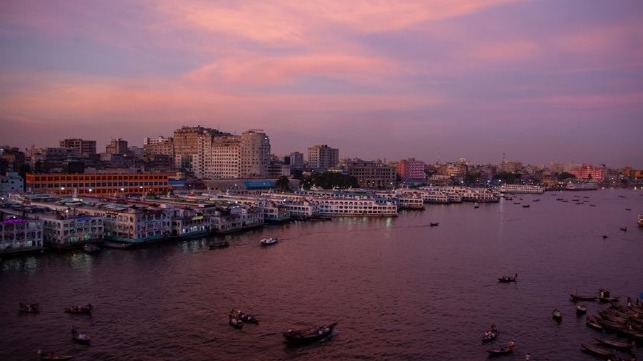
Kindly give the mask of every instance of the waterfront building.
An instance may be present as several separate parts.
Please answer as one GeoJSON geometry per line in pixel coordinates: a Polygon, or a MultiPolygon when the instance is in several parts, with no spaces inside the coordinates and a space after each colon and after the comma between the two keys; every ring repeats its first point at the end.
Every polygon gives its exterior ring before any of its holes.
{"type": "Polygon", "coordinates": [[[409,184],[426,183],[425,163],[422,161],[418,161],[412,158],[399,161],[396,165],[396,173],[400,178],[402,182],[409,184]]]}
{"type": "Polygon", "coordinates": [[[582,179],[586,180],[591,179],[596,181],[600,181],[604,179],[605,173],[605,169],[586,164],[582,164],[581,166],[571,169],[570,172],[572,174],[578,179],[582,179]]]}
{"type": "Polygon", "coordinates": [[[315,146],[308,148],[308,168],[319,171],[323,171],[337,167],[339,163],[339,149],[332,148],[327,145],[315,145],[315,146]]]}
{"type": "Polygon", "coordinates": [[[346,168],[347,174],[357,178],[358,183],[361,188],[393,188],[396,181],[396,176],[395,169],[386,165],[380,161],[367,161],[357,159],[353,160],[346,160],[346,168]]]}
{"type": "Polygon", "coordinates": [[[32,174],[30,173],[26,175],[26,188],[27,192],[44,193],[87,195],[105,196],[110,195],[118,195],[123,196],[130,193],[159,193],[164,194],[172,189],[169,183],[170,178],[176,177],[177,173],[117,173],[95,174],[32,174]]]}
{"type": "Polygon", "coordinates": [[[15,215],[10,214],[0,211],[0,254],[40,249],[43,247],[43,220],[29,219],[15,215]]]}
{"type": "Polygon", "coordinates": [[[69,139],[60,140],[59,144],[60,148],[68,148],[75,149],[80,156],[84,158],[88,158],[97,154],[96,147],[96,140],[87,140],[76,138],[67,138],[69,139]]]}
{"type": "Polygon", "coordinates": [[[40,213],[39,217],[43,220],[44,244],[51,247],[60,248],[78,248],[84,244],[101,242],[105,236],[104,220],[104,216],[93,216],[77,213],[73,210],[67,209],[57,211],[40,213]]]}

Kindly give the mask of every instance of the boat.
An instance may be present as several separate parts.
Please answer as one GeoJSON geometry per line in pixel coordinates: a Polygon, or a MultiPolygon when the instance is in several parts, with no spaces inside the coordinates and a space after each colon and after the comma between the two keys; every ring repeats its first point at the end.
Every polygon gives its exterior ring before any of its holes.
{"type": "Polygon", "coordinates": [[[20,312],[25,313],[32,313],[36,314],[40,312],[40,307],[38,303],[26,303],[20,302],[19,304],[19,308],[20,312]]]}
{"type": "Polygon", "coordinates": [[[576,306],[576,314],[580,316],[586,314],[587,310],[587,306],[582,304],[576,306]]]}
{"type": "Polygon", "coordinates": [[[569,191],[579,191],[596,190],[599,188],[597,182],[587,180],[589,181],[571,181],[566,184],[565,189],[569,191]]]}
{"type": "Polygon", "coordinates": [[[240,310],[236,310],[236,317],[242,321],[244,323],[246,323],[259,324],[259,320],[254,316],[250,314],[248,314],[240,310]]]}
{"type": "Polygon", "coordinates": [[[521,206],[524,208],[528,208],[531,206],[529,204],[525,204],[521,206]]]}
{"type": "Polygon", "coordinates": [[[296,330],[290,329],[283,333],[287,343],[294,345],[298,345],[310,343],[321,340],[332,335],[334,328],[337,324],[337,322],[329,324],[305,329],[300,329],[296,330]]]}
{"type": "Polygon", "coordinates": [[[243,321],[238,317],[237,313],[233,310],[232,310],[229,315],[229,324],[233,327],[237,329],[241,329],[243,326],[243,321]]]}
{"type": "Polygon", "coordinates": [[[90,303],[84,306],[77,306],[79,305],[74,306],[66,307],[64,312],[66,313],[81,314],[91,314],[93,307],[90,303]]]}
{"type": "Polygon", "coordinates": [[[277,244],[279,242],[278,238],[274,237],[270,237],[268,238],[262,238],[260,242],[261,246],[269,246],[277,244]]]}
{"type": "Polygon", "coordinates": [[[73,355],[60,355],[56,354],[53,352],[43,352],[42,350],[38,350],[37,352],[40,357],[41,360],[51,361],[58,360],[68,360],[73,359],[73,355]]]}
{"type": "Polygon", "coordinates": [[[225,240],[221,240],[219,241],[215,241],[208,243],[209,249],[219,249],[229,247],[229,241],[225,240]]]}
{"type": "Polygon", "coordinates": [[[97,253],[100,252],[101,249],[97,246],[93,244],[88,243],[84,245],[83,246],[83,251],[89,254],[97,253]]]}
{"type": "Polygon", "coordinates": [[[638,221],[637,221],[639,226],[642,227],[643,227],[643,214],[639,214],[638,217],[638,221]]]}
{"type": "Polygon", "coordinates": [[[601,324],[597,322],[596,318],[591,316],[588,316],[586,319],[586,326],[587,326],[595,330],[602,332],[604,332],[604,328],[601,324]]]}
{"type": "Polygon", "coordinates": [[[487,350],[487,353],[488,351],[490,357],[497,356],[506,355],[512,353],[515,346],[515,342],[512,340],[502,347],[497,349],[487,350]]]}
{"type": "Polygon", "coordinates": [[[494,323],[492,326],[491,324],[491,329],[485,332],[482,338],[482,343],[488,343],[496,339],[499,334],[499,332],[496,327],[494,323]]]}
{"type": "Polygon", "coordinates": [[[73,340],[78,343],[87,345],[91,343],[91,339],[87,334],[80,332],[78,332],[75,327],[76,326],[72,326],[71,332],[73,340]]]}
{"type": "Polygon", "coordinates": [[[556,309],[555,308],[552,312],[552,317],[556,322],[560,323],[562,320],[562,314],[560,310],[556,309]]]}
{"type": "Polygon", "coordinates": [[[612,358],[615,356],[613,352],[609,350],[604,349],[600,347],[589,344],[580,344],[581,350],[587,353],[607,358],[612,358]]]}
{"type": "Polygon", "coordinates": [[[597,301],[598,298],[596,296],[592,296],[575,294],[570,294],[571,300],[572,302],[583,301],[597,301]]]}
{"type": "Polygon", "coordinates": [[[601,344],[614,348],[622,350],[630,350],[635,344],[635,342],[624,342],[616,340],[609,339],[603,338],[596,338],[597,341],[601,344]]]}
{"type": "Polygon", "coordinates": [[[503,276],[497,279],[501,283],[505,283],[516,282],[517,278],[517,273],[514,273],[516,274],[512,277],[513,276],[503,276]]]}
{"type": "Polygon", "coordinates": [[[431,222],[430,225],[430,227],[435,227],[439,226],[439,222],[431,222]]]}
{"type": "Polygon", "coordinates": [[[130,248],[132,244],[130,243],[114,241],[104,241],[102,244],[104,247],[118,249],[125,249],[130,248]]]}
{"type": "Polygon", "coordinates": [[[610,291],[601,288],[599,291],[598,301],[603,303],[612,302],[616,302],[618,301],[620,297],[612,297],[610,291]]]}
{"type": "MultiPolygon", "coordinates": [[[[506,194],[541,194],[545,192],[545,187],[536,185],[514,184],[502,184],[500,187],[500,192],[506,194]]],[[[507,199],[511,199],[511,197],[504,197],[507,199]]]]}

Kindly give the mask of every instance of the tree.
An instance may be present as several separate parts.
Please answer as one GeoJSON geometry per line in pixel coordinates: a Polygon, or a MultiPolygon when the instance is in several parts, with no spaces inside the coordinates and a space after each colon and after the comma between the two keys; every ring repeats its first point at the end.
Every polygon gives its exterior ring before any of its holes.
{"type": "Polygon", "coordinates": [[[350,176],[335,172],[325,172],[321,173],[313,173],[309,175],[304,177],[302,184],[303,184],[304,189],[310,189],[314,185],[326,189],[330,189],[336,187],[340,188],[359,187],[359,185],[356,177],[350,176]]]}
{"type": "Polygon", "coordinates": [[[558,178],[559,181],[561,181],[572,178],[573,179],[577,178],[576,177],[576,176],[570,173],[566,172],[563,172],[559,174],[557,178],[558,178]]]}
{"type": "Polygon", "coordinates": [[[277,180],[275,186],[277,190],[285,192],[289,192],[290,190],[290,182],[287,176],[280,176],[277,180]]]}

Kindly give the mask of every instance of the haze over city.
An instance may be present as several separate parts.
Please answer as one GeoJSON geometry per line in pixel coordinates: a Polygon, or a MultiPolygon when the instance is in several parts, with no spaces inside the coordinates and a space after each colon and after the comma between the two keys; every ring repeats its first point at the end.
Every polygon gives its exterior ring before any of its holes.
{"type": "Polygon", "coordinates": [[[237,134],[250,129],[263,129],[270,138],[273,154],[302,151],[316,143],[340,149],[340,156],[391,160],[413,157],[429,162],[465,158],[473,162],[499,163],[503,156],[535,165],[552,161],[603,164],[609,166],[643,168],[643,1],[557,0],[307,1],[90,1],[8,1],[0,2],[0,143],[24,148],[31,145],[55,147],[60,139],[75,137],[97,140],[101,150],[110,139],[119,137],[139,146],[144,137],[169,136],[182,125],[201,125],[237,134]]]}

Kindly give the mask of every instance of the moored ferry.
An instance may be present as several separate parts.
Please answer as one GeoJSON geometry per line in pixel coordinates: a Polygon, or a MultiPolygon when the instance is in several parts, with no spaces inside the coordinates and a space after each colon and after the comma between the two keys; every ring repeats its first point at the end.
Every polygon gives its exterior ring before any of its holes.
{"type": "Polygon", "coordinates": [[[566,184],[565,190],[577,191],[592,190],[597,190],[598,188],[598,183],[594,181],[571,181],[566,184]]]}
{"type": "Polygon", "coordinates": [[[365,216],[374,217],[397,216],[398,207],[394,202],[384,201],[379,201],[371,198],[361,199],[357,198],[353,199],[349,198],[330,198],[326,199],[317,199],[316,201],[318,205],[320,215],[325,216],[365,216]]]}
{"type": "Polygon", "coordinates": [[[502,184],[500,187],[500,193],[523,194],[541,194],[545,192],[545,187],[536,185],[516,184],[502,184]]]}

